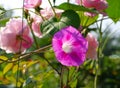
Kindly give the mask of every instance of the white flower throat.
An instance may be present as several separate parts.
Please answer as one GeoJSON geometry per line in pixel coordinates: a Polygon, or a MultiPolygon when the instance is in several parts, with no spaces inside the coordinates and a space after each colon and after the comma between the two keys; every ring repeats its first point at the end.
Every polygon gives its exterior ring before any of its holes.
{"type": "Polygon", "coordinates": [[[72,50],[72,44],[71,43],[67,41],[68,42],[64,42],[62,46],[62,50],[66,53],[70,53],[72,50]]]}

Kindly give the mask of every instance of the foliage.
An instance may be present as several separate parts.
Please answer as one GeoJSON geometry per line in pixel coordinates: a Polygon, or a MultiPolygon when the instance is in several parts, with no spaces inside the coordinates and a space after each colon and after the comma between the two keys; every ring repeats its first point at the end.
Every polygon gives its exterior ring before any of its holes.
{"type": "MultiPolygon", "coordinates": [[[[79,5],[74,3],[70,3],[69,0],[68,1],[57,6],[51,6],[53,12],[54,12],[52,17],[51,15],[49,18],[43,16],[39,11],[40,9],[42,12],[42,8],[39,7],[35,7],[34,11],[32,11],[28,9],[26,12],[26,10],[22,8],[24,12],[24,16],[23,18],[27,20],[28,24],[28,25],[31,29],[31,35],[34,41],[31,47],[24,52],[22,53],[8,53],[7,54],[5,50],[0,49],[0,88],[5,88],[10,87],[15,88],[13,87],[20,88],[73,88],[119,88],[120,86],[120,45],[119,47],[120,40],[119,38],[108,36],[110,33],[110,31],[105,32],[102,32],[102,22],[106,19],[103,15],[103,19],[98,20],[100,12],[93,8],[87,8],[84,6],[79,5]],[[55,33],[60,31],[63,28],[68,26],[72,26],[78,30],[85,37],[86,37],[88,33],[95,32],[98,36],[98,44],[99,42],[97,49],[97,59],[88,58],[87,57],[85,62],[81,65],[76,67],[74,66],[65,66],[60,63],[56,60],[56,56],[52,47],[52,40],[55,33]],[[38,24],[42,35],[42,37],[40,37],[36,36],[31,25],[34,20],[34,19],[29,16],[31,16],[29,12],[29,11],[42,18],[42,22],[38,24]],[[92,17],[84,15],[85,12],[88,12],[96,14],[96,16],[92,17]],[[57,12],[55,12],[55,8],[63,10],[62,11],[60,15],[61,16],[57,16],[57,12]],[[93,28],[90,27],[91,25],[94,26],[94,24],[97,24],[97,27],[93,28]],[[100,22],[100,26],[98,26],[98,22],[100,22]]],[[[109,6],[108,7],[104,12],[106,12],[108,16],[108,19],[112,19],[114,22],[118,22],[120,18],[120,14],[119,7],[120,7],[119,0],[107,0],[109,6]]],[[[14,10],[6,10],[2,7],[0,7],[0,31],[12,17],[11,14],[8,18],[5,14],[9,13],[8,12],[14,10]]],[[[56,1],[57,0],[53,0],[54,5],[56,1]]],[[[52,3],[48,0],[50,4],[52,3]]],[[[1,49],[1,44],[0,47],[1,49]]]]}
{"type": "Polygon", "coordinates": [[[107,10],[106,9],[108,16],[109,14],[109,17],[113,19],[115,22],[119,21],[120,17],[120,11],[119,13],[120,3],[119,5],[120,1],[118,0],[114,0],[114,2],[110,0],[107,0],[109,4],[109,6],[107,10]]]}

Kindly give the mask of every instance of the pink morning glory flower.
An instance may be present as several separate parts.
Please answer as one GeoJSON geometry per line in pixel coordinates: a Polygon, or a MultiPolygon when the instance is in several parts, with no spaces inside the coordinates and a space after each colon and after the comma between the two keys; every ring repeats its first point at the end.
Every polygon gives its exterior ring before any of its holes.
{"type": "MultiPolygon", "coordinates": [[[[87,8],[92,8],[96,9],[99,13],[104,15],[105,16],[106,16],[104,12],[102,11],[105,10],[108,6],[108,4],[106,0],[75,0],[75,1],[77,4],[82,5],[87,8]]],[[[86,12],[85,13],[86,16],[93,17],[97,15],[96,13],[86,12]]]]}
{"type": "Polygon", "coordinates": [[[93,17],[97,15],[96,13],[88,12],[84,12],[84,15],[89,17],[93,17]]]}
{"type": "Polygon", "coordinates": [[[53,49],[55,53],[57,59],[62,65],[69,66],[78,66],[82,64],[85,60],[86,58],[86,54],[88,46],[88,44],[86,40],[77,29],[71,26],[67,26],[69,27],[66,27],[62,29],[56,33],[55,34],[53,37],[52,42],[53,49]]]}
{"type": "Polygon", "coordinates": [[[40,30],[40,25],[43,21],[41,17],[37,15],[34,15],[32,25],[32,29],[36,37],[37,36],[39,38],[43,37],[42,36],[42,34],[40,30]]]}
{"type": "MultiPolygon", "coordinates": [[[[40,29],[40,25],[43,21],[43,19],[39,16],[35,14],[31,17],[33,18],[32,27],[33,31],[36,37],[37,36],[39,38],[43,37],[42,36],[41,30],[40,29]]],[[[54,16],[54,14],[52,10],[52,8],[48,7],[45,8],[41,10],[40,11],[41,14],[45,19],[46,20],[54,16]]],[[[58,19],[63,11],[58,9],[55,9],[56,15],[58,17],[58,19]]]]}
{"type": "Polygon", "coordinates": [[[24,7],[27,9],[38,7],[40,4],[41,6],[42,0],[24,0],[24,7]]]}
{"type": "Polygon", "coordinates": [[[86,37],[86,39],[88,42],[88,49],[86,57],[92,59],[97,59],[97,53],[98,41],[97,40],[92,34],[88,33],[86,37]]]}
{"type": "Polygon", "coordinates": [[[105,1],[107,0],[76,0],[76,3],[80,4],[88,8],[95,8],[97,10],[103,10],[107,8],[108,6],[107,2],[105,1]]]}
{"type": "Polygon", "coordinates": [[[32,43],[32,39],[29,35],[30,31],[29,32],[29,28],[26,23],[27,22],[22,21],[22,19],[18,18],[17,19],[13,18],[14,19],[10,19],[10,21],[6,24],[6,28],[5,26],[4,28],[0,30],[0,48],[4,50],[8,53],[15,53],[24,52],[26,49],[31,47],[32,43]]]}
{"type": "MultiPolygon", "coordinates": [[[[54,16],[54,14],[52,8],[48,7],[45,8],[40,11],[40,12],[45,19],[48,19],[54,16]]],[[[63,10],[58,9],[54,8],[55,12],[56,12],[56,16],[59,18],[61,15],[63,11],[63,10]]]]}

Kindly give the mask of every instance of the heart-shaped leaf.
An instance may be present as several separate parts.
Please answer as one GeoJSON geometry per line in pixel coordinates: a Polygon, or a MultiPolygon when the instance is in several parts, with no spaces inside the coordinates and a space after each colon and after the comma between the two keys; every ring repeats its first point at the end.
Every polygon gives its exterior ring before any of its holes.
{"type": "Polygon", "coordinates": [[[48,20],[44,21],[41,25],[41,31],[43,35],[44,36],[50,34],[52,36],[58,31],[65,27],[70,25],[76,28],[79,28],[80,24],[80,20],[79,16],[75,11],[71,10],[66,10],[66,11],[62,13],[61,18],[59,20],[56,18],[54,18],[54,17],[48,20]]]}
{"type": "Polygon", "coordinates": [[[56,8],[64,10],[70,10],[79,11],[92,12],[96,12],[92,9],[89,9],[82,6],[69,3],[65,3],[67,2],[60,4],[59,6],[55,6],[56,8]]]}
{"type": "Polygon", "coordinates": [[[106,10],[107,13],[109,17],[113,19],[113,21],[118,22],[116,21],[120,20],[120,9],[119,11],[120,7],[120,0],[107,0],[109,6],[108,7],[106,10]]]}

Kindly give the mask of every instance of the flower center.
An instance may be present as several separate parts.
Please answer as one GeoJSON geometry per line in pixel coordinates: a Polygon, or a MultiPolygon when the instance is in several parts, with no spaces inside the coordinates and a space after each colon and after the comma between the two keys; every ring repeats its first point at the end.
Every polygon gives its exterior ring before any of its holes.
{"type": "Polygon", "coordinates": [[[72,46],[70,42],[65,42],[64,44],[63,42],[62,49],[65,53],[70,53],[72,50],[72,46]]]}

